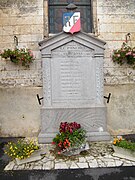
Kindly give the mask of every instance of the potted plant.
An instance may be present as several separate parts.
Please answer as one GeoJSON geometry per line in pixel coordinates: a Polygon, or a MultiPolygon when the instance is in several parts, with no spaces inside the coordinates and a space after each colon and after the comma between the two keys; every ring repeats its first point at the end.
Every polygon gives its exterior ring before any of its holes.
{"type": "Polygon", "coordinates": [[[59,133],[54,137],[52,144],[56,145],[55,146],[55,150],[58,154],[62,154],[68,156],[74,155],[78,154],[85,149],[86,139],[86,132],[82,127],[81,129],[81,125],[75,122],[67,123],[69,122],[61,122],[59,129],[59,133]]]}
{"type": "Polygon", "coordinates": [[[12,62],[16,64],[22,64],[20,65],[27,67],[27,69],[34,60],[34,57],[32,51],[29,49],[22,48],[20,49],[15,48],[17,49],[6,49],[2,52],[0,52],[0,56],[3,58],[8,59],[12,62]]]}
{"type": "Polygon", "coordinates": [[[117,156],[122,158],[126,158],[130,160],[134,160],[133,159],[135,160],[135,142],[129,141],[131,140],[126,141],[128,140],[121,138],[123,137],[115,137],[113,142],[114,156],[117,156]]]}
{"type": "Polygon", "coordinates": [[[4,150],[5,154],[6,154],[13,159],[16,159],[21,160],[27,158],[29,158],[34,152],[35,151],[39,149],[39,147],[37,143],[31,140],[27,140],[27,141],[24,139],[20,139],[16,142],[7,142],[9,143],[5,145],[5,149],[4,150]]]}
{"type": "Polygon", "coordinates": [[[127,64],[133,66],[131,67],[135,68],[135,47],[133,47],[133,48],[125,43],[123,43],[122,47],[118,49],[115,49],[113,52],[112,58],[113,62],[115,62],[121,65],[123,64],[127,64]]]}

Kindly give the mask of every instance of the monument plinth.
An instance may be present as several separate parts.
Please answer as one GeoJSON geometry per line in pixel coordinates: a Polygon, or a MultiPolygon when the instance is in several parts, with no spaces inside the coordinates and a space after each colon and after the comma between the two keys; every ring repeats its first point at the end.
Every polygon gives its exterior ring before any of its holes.
{"type": "Polygon", "coordinates": [[[59,124],[66,121],[71,122],[75,121],[81,124],[83,128],[87,131],[88,140],[93,141],[105,140],[109,140],[110,137],[107,131],[106,112],[106,108],[104,104],[103,95],[103,68],[104,46],[105,42],[85,33],[81,32],[73,34],[68,34],[63,32],[47,40],[45,40],[39,43],[42,56],[42,60],[43,82],[43,104],[41,110],[41,131],[39,135],[39,142],[42,143],[52,142],[52,139],[56,134],[58,132],[59,124]]]}

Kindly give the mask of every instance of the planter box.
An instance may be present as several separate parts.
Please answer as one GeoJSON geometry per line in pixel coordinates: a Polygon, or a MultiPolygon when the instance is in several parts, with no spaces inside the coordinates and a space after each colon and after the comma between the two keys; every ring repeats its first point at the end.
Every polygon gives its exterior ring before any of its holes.
{"type": "Polygon", "coordinates": [[[87,142],[85,145],[84,143],[81,147],[77,148],[70,148],[62,152],[62,154],[66,156],[70,156],[79,155],[81,152],[89,149],[89,145],[87,142]]]}
{"type": "Polygon", "coordinates": [[[113,155],[114,156],[126,159],[133,161],[135,161],[135,151],[132,151],[129,149],[122,148],[117,146],[113,146],[114,151],[115,151],[113,155]]]}
{"type": "Polygon", "coordinates": [[[32,162],[35,161],[41,160],[43,158],[42,155],[47,153],[44,151],[46,150],[40,149],[38,150],[37,150],[34,152],[33,153],[30,157],[26,158],[21,160],[16,158],[16,164],[19,165],[32,162]]]}

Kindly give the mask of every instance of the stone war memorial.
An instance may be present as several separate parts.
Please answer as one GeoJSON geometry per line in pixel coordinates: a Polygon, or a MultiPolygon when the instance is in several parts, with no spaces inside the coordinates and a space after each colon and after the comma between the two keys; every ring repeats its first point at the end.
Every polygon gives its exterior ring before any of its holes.
{"type": "Polygon", "coordinates": [[[53,138],[59,130],[59,124],[62,122],[76,122],[81,124],[83,128],[87,131],[87,137],[88,141],[94,141],[109,140],[110,137],[107,131],[107,116],[106,107],[104,103],[103,90],[103,69],[104,47],[105,42],[83,32],[80,32],[72,34],[61,32],[61,33],[39,43],[42,56],[43,86],[43,104],[41,108],[41,131],[38,138],[40,143],[46,143],[51,142],[53,138]]]}
{"type": "Polygon", "coordinates": [[[41,131],[39,135],[39,143],[45,143],[52,142],[52,140],[55,136],[59,129],[59,124],[62,122],[76,122],[80,124],[86,130],[87,134],[87,139],[90,141],[109,140],[109,135],[107,131],[107,127],[106,116],[107,114],[103,99],[103,68],[104,46],[105,42],[87,34],[88,33],[81,32],[80,12],[74,12],[72,11],[78,7],[71,3],[65,8],[71,11],[63,14],[63,32],[62,32],[47,40],[42,40],[39,44],[42,57],[43,87],[43,105],[41,109],[41,131]]]}

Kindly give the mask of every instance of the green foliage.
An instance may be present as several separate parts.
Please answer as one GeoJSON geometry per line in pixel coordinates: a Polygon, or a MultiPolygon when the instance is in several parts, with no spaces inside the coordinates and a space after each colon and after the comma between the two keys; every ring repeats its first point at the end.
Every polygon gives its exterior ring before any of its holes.
{"type": "Polygon", "coordinates": [[[127,149],[129,149],[133,151],[135,151],[135,142],[128,141],[121,138],[115,138],[113,142],[114,145],[120,147],[127,149]]]}
{"type": "Polygon", "coordinates": [[[19,159],[23,159],[29,157],[30,157],[30,156],[34,151],[39,149],[39,147],[36,142],[35,142],[31,140],[27,141],[20,139],[22,140],[18,140],[17,142],[9,142],[7,143],[9,144],[5,145],[5,149],[4,152],[13,159],[17,158],[19,159]]]}
{"type": "Polygon", "coordinates": [[[135,151],[135,143],[125,140],[122,140],[121,142],[116,145],[123,148],[129,149],[133,151],[135,151]]]}
{"type": "Polygon", "coordinates": [[[67,138],[69,140],[71,148],[73,146],[78,146],[84,142],[85,138],[85,131],[83,129],[79,129],[74,131],[73,132],[72,134],[68,132],[68,131],[57,134],[55,138],[54,137],[53,142],[56,142],[54,143],[59,144],[60,142],[64,142],[67,138]]]}
{"type": "Polygon", "coordinates": [[[81,128],[80,124],[75,123],[77,122],[71,123],[69,123],[65,122],[60,124],[60,131],[55,137],[53,140],[52,144],[55,144],[57,150],[60,155],[60,152],[67,149],[72,147],[76,148],[81,147],[82,144],[85,143],[86,139],[86,132],[85,130],[81,128]]]}
{"type": "Polygon", "coordinates": [[[123,64],[127,64],[133,66],[131,67],[135,68],[135,47],[133,47],[133,48],[129,46],[125,43],[123,43],[122,47],[119,49],[114,50],[113,53],[112,58],[113,62],[115,62],[121,65],[123,64]]]}
{"type": "Polygon", "coordinates": [[[21,64],[22,66],[29,67],[30,65],[30,63],[32,63],[34,59],[34,57],[32,51],[29,49],[21,48],[23,49],[13,49],[15,50],[7,49],[6,51],[6,49],[2,52],[0,54],[1,57],[7,59],[8,57],[11,61],[12,62],[16,64],[21,64]]]}

